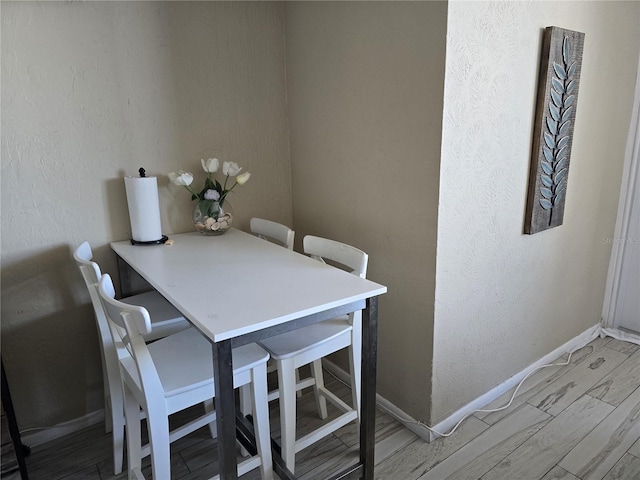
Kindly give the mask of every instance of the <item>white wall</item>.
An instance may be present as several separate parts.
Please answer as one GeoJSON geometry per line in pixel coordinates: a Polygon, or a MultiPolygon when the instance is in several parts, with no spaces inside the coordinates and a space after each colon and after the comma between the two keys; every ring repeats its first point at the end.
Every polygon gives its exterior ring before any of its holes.
{"type": "Polygon", "coordinates": [[[250,216],[261,216],[291,224],[290,172],[286,118],[283,8],[279,2],[2,2],[2,102],[2,352],[21,428],[50,426],[102,408],[102,381],[95,327],[86,290],[71,258],[71,249],[88,239],[103,269],[116,275],[114,254],[108,249],[108,242],[131,237],[122,176],[136,174],[140,165],[159,178],[163,232],[169,234],[193,229],[191,222],[192,203],[186,191],[168,185],[166,173],[179,169],[192,170],[201,182],[200,158],[213,156],[238,162],[253,174],[251,180],[231,197],[239,228],[247,228],[250,216]]]}
{"type": "Polygon", "coordinates": [[[640,43],[640,2],[467,2],[451,1],[449,5],[438,233],[432,408],[431,421],[435,423],[600,321],[611,244],[601,241],[613,235],[626,139],[628,132],[640,43]],[[522,235],[533,126],[537,77],[543,28],[554,25],[586,33],[580,88],[563,225],[531,236],[522,235]]]}
{"type": "MultiPolygon", "coordinates": [[[[287,2],[285,7],[287,86],[291,140],[293,216],[298,244],[306,234],[320,235],[357,246],[370,254],[368,277],[388,286],[388,293],[380,298],[379,318],[378,393],[417,419],[426,419],[429,411],[435,269],[435,252],[446,23],[446,2],[287,2]]],[[[343,358],[340,366],[348,368],[343,358]]]]}

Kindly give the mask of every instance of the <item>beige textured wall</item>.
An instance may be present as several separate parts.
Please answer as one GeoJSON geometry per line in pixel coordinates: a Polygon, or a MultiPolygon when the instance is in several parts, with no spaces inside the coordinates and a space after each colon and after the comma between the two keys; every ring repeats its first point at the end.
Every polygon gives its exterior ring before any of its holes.
{"type": "Polygon", "coordinates": [[[2,197],[2,351],[21,428],[48,426],[79,417],[101,408],[102,383],[98,347],[88,295],[72,261],[71,249],[85,239],[91,243],[103,269],[115,275],[115,261],[107,243],[131,237],[122,176],[135,175],[140,165],[159,178],[163,231],[168,234],[192,230],[190,195],[167,185],[166,172],[179,169],[191,170],[202,180],[200,157],[217,156],[238,162],[254,175],[231,199],[240,227],[246,228],[250,217],[256,215],[291,224],[290,173],[284,75],[283,7],[281,3],[245,2],[2,2],[2,197]]]}
{"type": "Polygon", "coordinates": [[[293,216],[298,246],[306,234],[320,235],[357,246],[370,254],[368,277],[388,286],[389,293],[380,298],[379,322],[378,392],[413,417],[424,420],[429,410],[435,268],[435,251],[446,22],[446,2],[292,2],[285,5],[287,85],[291,144],[293,202],[293,216]]]}
{"type": "Polygon", "coordinates": [[[640,46],[640,2],[465,2],[451,1],[449,7],[438,236],[433,383],[432,424],[440,420],[600,321],[610,248],[601,238],[613,236],[623,161],[640,46]],[[580,88],[563,225],[531,236],[522,235],[526,196],[538,67],[543,28],[554,25],[586,33],[580,88]]]}

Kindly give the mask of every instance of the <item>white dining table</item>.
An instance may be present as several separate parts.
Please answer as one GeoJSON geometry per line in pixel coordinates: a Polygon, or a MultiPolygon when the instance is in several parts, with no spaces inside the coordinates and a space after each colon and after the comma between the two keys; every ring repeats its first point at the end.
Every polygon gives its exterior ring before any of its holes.
{"type": "MultiPolygon", "coordinates": [[[[362,395],[359,461],[331,478],[355,478],[374,479],[374,447],[378,296],[387,292],[386,286],[356,276],[236,229],[232,229],[222,236],[208,237],[197,232],[171,235],[171,245],[133,245],[131,241],[113,242],[110,247],[117,255],[122,295],[131,294],[131,271],[135,271],[179,310],[212,344],[217,417],[219,464],[222,479],[237,479],[235,442],[237,430],[247,432],[246,421],[236,414],[231,357],[232,348],[320,321],[363,309],[362,395]]],[[[297,478],[287,470],[279,455],[279,446],[274,442],[274,467],[280,478],[292,479],[297,478]]]]}

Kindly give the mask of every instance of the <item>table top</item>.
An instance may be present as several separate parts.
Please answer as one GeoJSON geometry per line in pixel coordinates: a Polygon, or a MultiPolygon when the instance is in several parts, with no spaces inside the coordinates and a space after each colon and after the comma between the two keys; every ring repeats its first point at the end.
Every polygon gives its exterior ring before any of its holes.
{"type": "Polygon", "coordinates": [[[133,246],[129,241],[115,242],[110,245],[116,253],[174,305],[203,333],[215,342],[226,340],[320,312],[386,293],[387,287],[322,263],[236,229],[232,229],[221,236],[209,237],[196,232],[172,235],[173,245],[133,246]]]}

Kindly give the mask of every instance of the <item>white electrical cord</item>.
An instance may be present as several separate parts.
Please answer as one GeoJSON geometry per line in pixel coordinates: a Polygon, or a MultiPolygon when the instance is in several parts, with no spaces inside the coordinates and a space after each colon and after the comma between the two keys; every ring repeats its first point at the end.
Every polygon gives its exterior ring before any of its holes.
{"type": "MultiPolygon", "coordinates": [[[[411,419],[402,419],[404,422],[409,423],[417,424],[442,437],[447,437],[453,434],[463,421],[475,413],[491,413],[500,411],[506,409],[511,406],[521,386],[527,378],[539,370],[549,367],[556,366],[564,366],[568,365],[575,350],[570,352],[569,353],[566,362],[555,363],[543,365],[534,368],[525,375],[516,387],[508,403],[504,406],[493,409],[477,409],[470,412],[463,416],[449,432],[445,433],[440,432],[422,422],[411,419]]],[[[331,376],[344,385],[348,387],[352,387],[326,368],[324,370],[328,372],[331,376]]]]}
{"type": "Polygon", "coordinates": [[[570,351],[566,362],[547,364],[536,367],[526,374],[516,387],[508,403],[504,406],[493,409],[477,409],[470,412],[463,416],[451,430],[446,433],[442,433],[420,422],[416,422],[436,434],[443,437],[447,437],[453,434],[462,422],[467,418],[477,412],[486,413],[492,413],[507,409],[513,402],[521,386],[529,376],[541,369],[554,366],[565,366],[569,364],[574,351],[570,351]]]}

